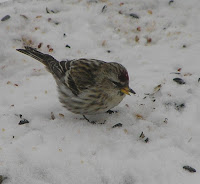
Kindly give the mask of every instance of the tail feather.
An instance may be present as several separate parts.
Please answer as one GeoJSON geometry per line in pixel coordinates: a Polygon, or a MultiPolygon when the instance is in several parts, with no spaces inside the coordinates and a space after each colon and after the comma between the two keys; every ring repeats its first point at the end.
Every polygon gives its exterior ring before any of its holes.
{"type": "Polygon", "coordinates": [[[49,65],[51,61],[57,62],[57,60],[56,60],[51,56],[47,54],[44,54],[40,52],[33,48],[29,47],[26,46],[25,49],[15,49],[18,51],[31,57],[39,61],[49,68],[49,65]]]}
{"type": "Polygon", "coordinates": [[[47,54],[44,54],[40,52],[33,48],[29,47],[26,46],[25,49],[18,49],[16,50],[31,57],[39,61],[45,65],[47,70],[51,73],[52,73],[56,80],[60,80],[60,81],[64,82],[64,78],[66,70],[67,61],[58,62],[60,61],[58,61],[53,57],[47,54]]]}

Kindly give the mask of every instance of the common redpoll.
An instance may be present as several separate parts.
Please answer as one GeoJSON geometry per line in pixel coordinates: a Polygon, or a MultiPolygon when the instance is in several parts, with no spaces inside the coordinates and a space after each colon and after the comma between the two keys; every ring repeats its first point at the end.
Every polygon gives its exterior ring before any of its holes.
{"type": "Polygon", "coordinates": [[[63,61],[59,62],[51,56],[47,54],[44,54],[30,47],[25,47],[25,49],[17,49],[17,51],[21,52],[39,61],[45,65],[47,70],[53,75],[57,84],[60,102],[70,111],[77,114],[88,115],[102,113],[107,111],[118,105],[122,101],[126,94],[130,96],[130,93],[136,94],[129,86],[129,78],[128,73],[125,67],[118,63],[112,62],[108,63],[100,60],[92,59],[82,59],[63,61]]]}

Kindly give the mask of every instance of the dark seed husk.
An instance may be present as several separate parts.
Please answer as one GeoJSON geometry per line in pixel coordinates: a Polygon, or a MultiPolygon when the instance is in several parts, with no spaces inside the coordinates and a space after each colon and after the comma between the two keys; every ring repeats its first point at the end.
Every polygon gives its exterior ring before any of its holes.
{"type": "Polygon", "coordinates": [[[24,18],[24,19],[28,19],[29,18],[25,15],[21,14],[20,16],[24,18]]]}
{"type": "Polygon", "coordinates": [[[174,81],[181,85],[186,83],[185,82],[183,79],[179,78],[174,78],[173,81],[174,81]]]}
{"type": "Polygon", "coordinates": [[[174,0],[170,0],[169,3],[169,5],[174,2],[174,0]]]}
{"type": "Polygon", "coordinates": [[[107,6],[105,4],[102,9],[102,13],[106,12],[107,8],[107,6]]]}
{"type": "Polygon", "coordinates": [[[133,13],[129,14],[129,15],[134,18],[139,19],[139,16],[137,14],[133,13]]]}
{"type": "Polygon", "coordinates": [[[56,10],[49,10],[47,6],[46,9],[46,13],[58,13],[60,11],[56,10]]]}
{"type": "Polygon", "coordinates": [[[144,137],[145,139],[145,136],[143,132],[142,132],[139,137],[143,139],[144,137]]]}
{"type": "Polygon", "coordinates": [[[193,173],[196,172],[196,169],[193,168],[189,166],[183,166],[183,170],[184,169],[188,171],[193,173]]]}
{"type": "Polygon", "coordinates": [[[46,13],[50,13],[50,11],[46,6],[46,13]]]}
{"type": "Polygon", "coordinates": [[[124,126],[120,123],[116,124],[113,126],[111,127],[113,128],[120,127],[124,126]]]}
{"type": "Polygon", "coordinates": [[[51,112],[51,119],[54,120],[55,118],[55,116],[53,112],[51,112]]]}
{"type": "Polygon", "coordinates": [[[1,20],[1,21],[5,21],[11,18],[10,15],[8,15],[4,16],[1,20]]]}
{"type": "Polygon", "coordinates": [[[167,124],[168,122],[168,118],[165,118],[165,120],[163,122],[167,124]]]}
{"type": "Polygon", "coordinates": [[[175,106],[176,110],[180,110],[184,108],[185,108],[185,104],[184,103],[177,105],[175,102],[175,106]]]}
{"type": "Polygon", "coordinates": [[[200,82],[200,78],[199,77],[198,82],[200,82]]]}
{"type": "Polygon", "coordinates": [[[21,121],[17,124],[19,125],[28,124],[30,122],[26,119],[24,119],[20,120],[21,121]]]}
{"type": "Polygon", "coordinates": [[[72,48],[68,45],[64,46],[67,48],[72,48]]]}
{"type": "Polygon", "coordinates": [[[169,74],[175,74],[180,75],[182,73],[178,72],[172,72],[169,74]]]}
{"type": "Polygon", "coordinates": [[[149,138],[147,138],[144,140],[147,144],[149,142],[149,138]]]}

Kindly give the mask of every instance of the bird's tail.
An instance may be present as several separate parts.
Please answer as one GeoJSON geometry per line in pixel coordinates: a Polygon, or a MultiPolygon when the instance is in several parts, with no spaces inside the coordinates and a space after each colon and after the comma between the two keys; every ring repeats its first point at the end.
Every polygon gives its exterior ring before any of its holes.
{"type": "Polygon", "coordinates": [[[54,63],[58,61],[51,56],[47,54],[44,54],[40,52],[33,48],[26,46],[25,45],[25,49],[15,49],[18,51],[31,57],[39,61],[44,64],[47,68],[48,70],[49,68],[49,67],[52,63],[52,62],[54,63]]]}
{"type": "Polygon", "coordinates": [[[45,65],[47,70],[53,75],[55,79],[60,81],[60,79],[62,83],[63,81],[61,80],[64,80],[65,72],[66,72],[71,61],[62,61],[60,62],[58,61],[53,57],[47,54],[44,54],[40,52],[35,49],[26,46],[25,49],[18,49],[16,50],[31,57],[39,61],[45,65]]]}

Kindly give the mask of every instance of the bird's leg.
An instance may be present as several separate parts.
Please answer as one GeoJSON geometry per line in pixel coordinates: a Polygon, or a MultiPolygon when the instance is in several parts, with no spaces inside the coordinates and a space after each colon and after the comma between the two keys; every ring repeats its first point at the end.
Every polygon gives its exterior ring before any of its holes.
{"type": "Polygon", "coordinates": [[[83,118],[88,121],[88,122],[92,124],[96,124],[96,122],[95,121],[91,121],[84,115],[83,114],[83,118]]]}
{"type": "Polygon", "coordinates": [[[95,122],[97,121],[91,121],[84,115],[83,114],[83,118],[89,122],[89,123],[94,124],[105,124],[106,120],[103,121],[105,122],[100,123],[95,122]]]}
{"type": "Polygon", "coordinates": [[[105,112],[109,114],[117,113],[119,111],[115,111],[109,110],[105,112]]]}

